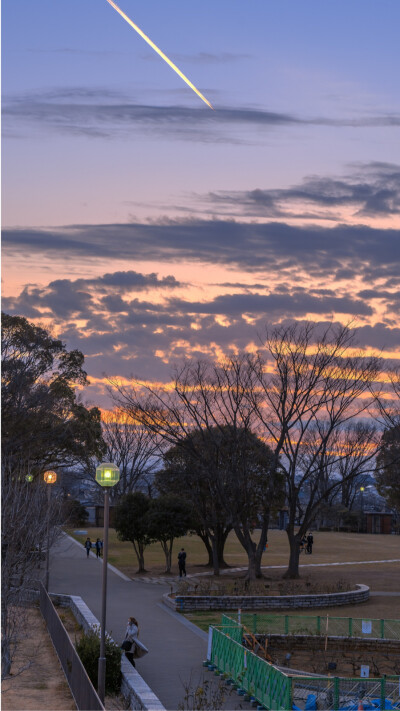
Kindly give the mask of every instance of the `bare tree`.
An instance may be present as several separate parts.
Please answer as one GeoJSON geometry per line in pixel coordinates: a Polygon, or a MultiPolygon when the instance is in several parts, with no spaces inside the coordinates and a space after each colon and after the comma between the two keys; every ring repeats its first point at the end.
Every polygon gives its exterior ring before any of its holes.
{"type": "Polygon", "coordinates": [[[139,488],[146,488],[150,485],[155,471],[159,464],[159,446],[152,431],[120,409],[102,414],[102,433],[106,446],[106,457],[108,461],[115,463],[120,469],[120,481],[111,491],[113,501],[126,494],[134,492],[139,488]]]}
{"type": "Polygon", "coordinates": [[[315,517],[320,505],[345,483],[373,468],[373,461],[377,448],[377,437],[374,427],[351,428],[350,424],[359,422],[371,404],[370,394],[380,369],[380,359],[364,356],[356,348],[354,331],[348,327],[330,327],[318,338],[313,324],[281,326],[267,334],[263,351],[251,363],[257,378],[257,386],[250,391],[254,407],[267,439],[274,451],[276,466],[280,460],[285,479],[289,518],[287,533],[290,546],[289,564],[285,576],[292,578],[299,577],[299,562],[300,542],[315,517]],[[298,525],[300,493],[306,486],[308,493],[308,500],[298,525]]]}
{"type": "MultiPolygon", "coordinates": [[[[248,574],[251,579],[260,573],[259,565],[267,537],[270,513],[275,494],[280,493],[278,482],[279,477],[277,465],[271,468],[272,457],[267,446],[261,442],[256,444],[252,426],[254,419],[254,405],[248,392],[254,388],[255,372],[249,367],[247,355],[228,358],[223,364],[210,364],[200,361],[185,364],[176,372],[172,389],[154,389],[146,386],[147,398],[134,389],[128,389],[117,385],[117,401],[122,409],[169,444],[180,448],[201,468],[203,481],[207,485],[209,496],[215,507],[223,510],[227,521],[234,529],[248,556],[249,564],[248,574]],[[253,538],[253,528],[261,526],[261,534],[258,543],[253,538]]],[[[208,529],[213,549],[214,573],[219,574],[217,530],[217,521],[211,521],[208,529]]]]}
{"type": "MultiPolygon", "coordinates": [[[[2,547],[1,578],[2,679],[9,676],[17,644],[23,635],[23,616],[21,612],[26,596],[26,590],[31,587],[38,576],[37,566],[42,552],[46,553],[47,543],[47,532],[50,531],[49,544],[54,542],[57,531],[55,527],[60,521],[60,502],[53,496],[49,506],[46,489],[46,484],[37,477],[29,483],[26,478],[29,469],[21,463],[17,468],[14,456],[10,467],[3,457],[1,486],[2,496],[2,547]]],[[[13,676],[22,670],[13,670],[13,676]]]]}
{"type": "Polygon", "coordinates": [[[386,373],[387,377],[387,381],[377,394],[373,392],[376,418],[378,419],[385,429],[395,428],[400,426],[400,367],[396,367],[388,368],[386,373]]]}

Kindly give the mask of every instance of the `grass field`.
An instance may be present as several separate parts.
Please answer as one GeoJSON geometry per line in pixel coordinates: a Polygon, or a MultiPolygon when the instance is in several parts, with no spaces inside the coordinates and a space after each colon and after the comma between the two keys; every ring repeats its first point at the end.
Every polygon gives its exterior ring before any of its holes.
{"type": "MultiPolygon", "coordinates": [[[[353,586],[357,583],[368,584],[373,594],[367,604],[321,609],[318,614],[331,614],[337,616],[370,617],[392,619],[400,619],[400,540],[400,536],[325,532],[315,532],[314,537],[314,547],[312,556],[302,554],[300,558],[300,575],[329,586],[340,578],[346,580],[353,586]],[[327,564],[340,563],[340,565],[321,567],[312,567],[317,564],[327,564]],[[395,560],[398,562],[377,562],[395,560]]],[[[263,557],[263,575],[273,582],[281,578],[287,565],[289,550],[286,532],[273,530],[269,532],[268,548],[263,557]],[[268,566],[284,566],[278,568],[268,566]]],[[[205,567],[207,556],[203,543],[197,536],[187,536],[174,542],[172,580],[178,575],[177,555],[180,548],[184,547],[187,553],[187,570],[188,574],[203,573],[209,569],[205,567]]],[[[109,562],[133,579],[137,577],[137,563],[132,544],[119,541],[114,530],[110,528],[109,545],[109,562]]],[[[165,564],[161,547],[158,542],[145,549],[146,576],[164,576],[165,564]]],[[[247,556],[232,532],[225,547],[225,560],[232,567],[246,567],[247,556]]],[[[212,616],[207,613],[196,613],[187,617],[206,628],[212,616]]],[[[102,529],[87,528],[92,541],[104,535],[102,529]]],[[[86,536],[67,531],[83,544],[86,536]]],[[[302,609],[294,614],[306,614],[302,609]]],[[[218,614],[214,622],[221,620],[218,614]]],[[[308,614],[316,614],[311,609],[308,614]]]]}

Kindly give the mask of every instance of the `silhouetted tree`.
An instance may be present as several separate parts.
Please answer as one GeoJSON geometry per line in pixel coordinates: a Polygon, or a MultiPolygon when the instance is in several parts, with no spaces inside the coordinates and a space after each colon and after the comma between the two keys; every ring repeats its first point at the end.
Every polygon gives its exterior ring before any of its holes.
{"type": "Polygon", "coordinates": [[[372,403],[371,393],[381,366],[378,358],[365,356],[355,350],[355,332],[347,327],[330,327],[318,337],[315,324],[295,324],[291,326],[281,326],[268,333],[264,345],[264,351],[250,361],[256,375],[257,385],[251,391],[253,405],[268,441],[273,450],[276,464],[279,459],[286,481],[286,493],[289,516],[287,531],[290,548],[290,557],[286,577],[295,578],[299,576],[299,560],[300,542],[313,521],[321,505],[342,488],[343,483],[353,480],[373,469],[379,438],[374,426],[360,424],[360,419],[372,403]],[[297,527],[301,491],[306,487],[308,499],[303,507],[301,524],[297,527]]]}
{"type": "Polygon", "coordinates": [[[78,350],[68,351],[60,340],[54,338],[44,329],[28,322],[25,318],[2,314],[2,453],[9,467],[15,462],[20,468],[22,457],[33,476],[49,468],[87,462],[94,455],[100,457],[104,450],[100,422],[100,411],[96,408],[87,409],[77,398],[76,385],[88,385],[87,376],[83,369],[84,357],[78,350]]]}
{"type": "Polygon", "coordinates": [[[193,514],[191,506],[189,506],[184,497],[175,496],[170,494],[158,497],[151,500],[151,504],[146,516],[147,524],[147,528],[149,536],[156,541],[160,541],[165,556],[166,564],[165,573],[171,573],[173,543],[175,539],[186,535],[192,527],[193,519],[193,514]]]}
{"type": "Polygon", "coordinates": [[[145,387],[146,397],[140,392],[120,386],[116,382],[118,404],[125,411],[159,437],[181,450],[188,461],[195,465],[201,486],[205,488],[210,503],[208,511],[210,518],[206,532],[212,540],[214,573],[219,575],[219,562],[216,535],[217,530],[215,513],[219,507],[224,513],[224,523],[234,529],[248,556],[248,576],[252,578],[260,574],[260,560],[266,541],[273,495],[281,492],[279,466],[267,445],[258,441],[251,428],[253,420],[254,405],[249,394],[254,385],[255,377],[246,355],[228,358],[224,363],[211,365],[201,361],[194,361],[183,365],[175,374],[173,390],[145,387]],[[260,540],[256,544],[251,534],[257,525],[261,528],[260,540]]]}
{"type": "Polygon", "coordinates": [[[149,534],[147,518],[147,513],[150,507],[150,499],[143,492],[127,493],[114,508],[114,526],[120,541],[131,541],[137,558],[139,567],[137,573],[146,572],[144,561],[144,549],[154,540],[149,534]]]}
{"type": "Polygon", "coordinates": [[[384,497],[390,506],[400,512],[400,425],[395,425],[385,430],[382,436],[381,447],[377,460],[377,464],[375,473],[375,477],[379,494],[384,497]]]}

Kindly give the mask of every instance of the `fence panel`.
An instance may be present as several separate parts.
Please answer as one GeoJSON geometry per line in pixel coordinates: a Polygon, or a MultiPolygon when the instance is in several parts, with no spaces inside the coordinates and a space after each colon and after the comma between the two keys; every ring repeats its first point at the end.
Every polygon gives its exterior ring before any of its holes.
{"type": "Polygon", "coordinates": [[[226,615],[222,615],[221,627],[225,634],[233,639],[237,642],[241,643],[243,636],[243,629],[241,624],[226,615]]]}
{"type": "Polygon", "coordinates": [[[49,633],[63,669],[72,694],[78,709],[82,711],[104,711],[104,707],[99,698],[74,647],[43,585],[40,583],[40,609],[45,620],[49,633]]]}
{"type": "MultiPolygon", "coordinates": [[[[368,619],[329,616],[328,621],[326,616],[290,615],[283,615],[256,613],[258,614],[241,613],[241,622],[249,630],[255,634],[290,634],[323,635],[342,637],[374,638],[400,640],[400,620],[368,619]]],[[[230,619],[236,622],[238,618],[237,613],[231,613],[230,619]]]]}
{"type": "Polygon", "coordinates": [[[379,679],[369,678],[341,678],[337,677],[329,678],[323,677],[317,678],[296,676],[291,678],[292,688],[293,709],[303,709],[307,707],[322,708],[328,711],[357,711],[361,706],[364,711],[375,711],[387,709],[398,709],[400,704],[399,677],[384,677],[379,679]]]}
{"type": "MultiPolygon", "coordinates": [[[[361,678],[323,677],[286,674],[245,648],[241,643],[243,628],[237,623],[237,640],[233,639],[232,630],[235,630],[235,620],[225,615],[223,618],[224,626],[220,628],[213,627],[211,660],[221,672],[227,674],[261,704],[272,711],[299,711],[318,708],[327,711],[358,711],[359,707],[366,711],[377,711],[387,709],[400,710],[400,676],[390,676],[379,678],[361,678]]],[[[351,618],[336,618],[344,630],[351,618]]],[[[242,621],[247,622],[250,628],[249,620],[242,615],[242,621]]],[[[286,616],[280,616],[284,621],[286,616]]]]}
{"type": "Polygon", "coordinates": [[[291,691],[290,679],[286,675],[267,663],[252,652],[245,649],[242,645],[226,635],[224,631],[214,627],[212,639],[211,660],[217,667],[219,671],[228,675],[244,689],[264,706],[272,711],[285,711],[291,707],[290,697],[291,691]]]}

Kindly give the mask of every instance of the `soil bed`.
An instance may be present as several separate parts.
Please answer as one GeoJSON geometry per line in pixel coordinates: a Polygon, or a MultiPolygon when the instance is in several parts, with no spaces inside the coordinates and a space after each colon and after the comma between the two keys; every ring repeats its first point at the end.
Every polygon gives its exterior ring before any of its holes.
{"type": "MultiPolygon", "coordinates": [[[[325,651],[325,637],[306,636],[286,637],[272,634],[268,638],[267,650],[275,665],[317,674],[345,677],[360,677],[361,665],[368,665],[370,669],[370,677],[381,677],[385,675],[398,675],[400,671],[400,641],[386,641],[334,638],[328,638],[325,651]]],[[[266,638],[261,636],[257,638],[264,647],[266,638]]]]}
{"type": "Polygon", "coordinates": [[[45,709],[57,711],[65,711],[77,709],[47,630],[46,625],[38,608],[33,607],[21,609],[21,615],[26,618],[24,622],[24,636],[19,645],[12,667],[12,676],[2,682],[2,708],[6,711],[37,711],[37,709],[45,709]],[[21,673],[17,673],[23,666],[28,666],[21,673]]]}

